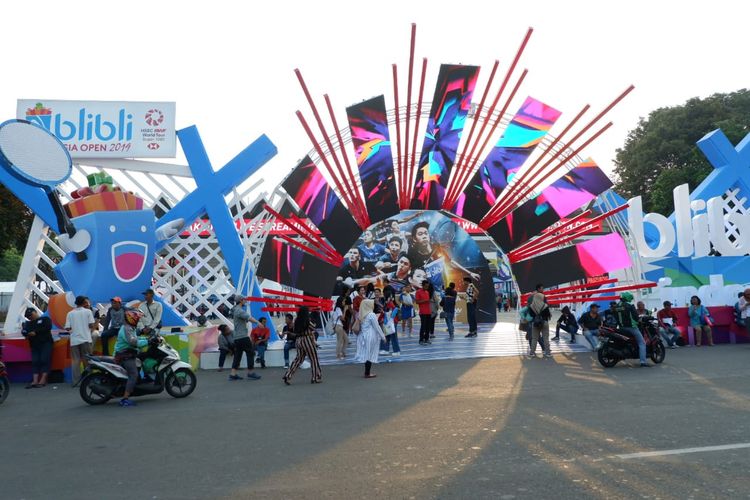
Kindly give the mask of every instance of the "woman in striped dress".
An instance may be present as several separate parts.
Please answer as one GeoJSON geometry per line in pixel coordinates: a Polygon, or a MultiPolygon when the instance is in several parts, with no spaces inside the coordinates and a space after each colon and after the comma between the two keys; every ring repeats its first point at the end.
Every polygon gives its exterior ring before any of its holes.
{"type": "Polygon", "coordinates": [[[322,383],[322,375],[317,353],[317,348],[314,333],[314,329],[311,324],[309,310],[307,307],[301,305],[294,323],[294,330],[296,337],[296,348],[297,354],[294,360],[283,377],[283,380],[286,385],[290,385],[290,381],[295,372],[307,356],[310,359],[312,376],[311,383],[322,383]]]}
{"type": "Polygon", "coordinates": [[[366,299],[361,302],[358,320],[360,327],[360,332],[357,341],[357,351],[355,359],[356,362],[361,362],[365,364],[365,378],[373,378],[377,375],[371,373],[372,363],[378,363],[378,357],[380,345],[380,340],[385,341],[385,336],[379,325],[376,313],[379,306],[371,299],[366,299]]]}

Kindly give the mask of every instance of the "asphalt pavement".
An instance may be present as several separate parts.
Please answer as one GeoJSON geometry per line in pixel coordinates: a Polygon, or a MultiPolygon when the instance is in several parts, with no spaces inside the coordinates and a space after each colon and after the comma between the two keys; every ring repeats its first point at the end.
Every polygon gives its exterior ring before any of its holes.
{"type": "Polygon", "coordinates": [[[381,364],[375,367],[378,378],[364,380],[361,365],[324,367],[324,384],[310,385],[309,370],[298,372],[291,387],[283,386],[281,369],[258,370],[263,380],[227,382],[226,373],[199,372],[196,393],[180,401],[165,395],[138,398],[138,407],[122,408],[113,403],[100,407],[87,406],[68,385],[27,390],[15,384],[7,401],[0,406],[1,498],[34,499],[350,498],[580,499],[585,498],[749,498],[750,486],[747,469],[750,462],[750,344],[668,350],[664,364],[640,369],[635,360],[604,370],[590,353],[559,354],[552,360],[513,357],[381,364]]]}

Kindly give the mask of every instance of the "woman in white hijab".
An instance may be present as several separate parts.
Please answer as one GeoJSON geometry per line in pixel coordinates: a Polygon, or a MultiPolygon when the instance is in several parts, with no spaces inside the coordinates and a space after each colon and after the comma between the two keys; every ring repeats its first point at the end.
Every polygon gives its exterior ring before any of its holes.
{"type": "Polygon", "coordinates": [[[376,313],[376,307],[381,307],[371,299],[362,300],[360,307],[358,319],[360,332],[357,341],[357,351],[355,359],[356,362],[363,362],[365,365],[365,378],[373,378],[377,376],[371,373],[371,368],[373,363],[378,363],[378,357],[381,340],[385,342],[385,336],[379,325],[376,313]]]}

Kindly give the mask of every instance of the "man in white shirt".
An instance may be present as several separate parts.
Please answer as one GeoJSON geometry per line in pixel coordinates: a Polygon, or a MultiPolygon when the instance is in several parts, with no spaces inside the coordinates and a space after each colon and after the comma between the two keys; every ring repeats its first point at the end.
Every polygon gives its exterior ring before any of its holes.
{"type": "Polygon", "coordinates": [[[137,328],[142,334],[147,335],[154,333],[158,333],[161,326],[161,322],[163,309],[161,303],[154,301],[154,292],[151,288],[143,292],[145,301],[140,304],[139,309],[143,314],[138,323],[137,328]]]}
{"type": "Polygon", "coordinates": [[[93,342],[91,333],[95,326],[95,320],[91,309],[85,307],[89,299],[84,296],[78,296],[75,300],[76,308],[68,313],[66,317],[65,329],[70,332],[70,340],[72,379],[73,385],[79,381],[81,374],[81,368],[80,364],[83,363],[84,367],[88,365],[88,360],[86,356],[92,353],[92,348],[93,342]]]}

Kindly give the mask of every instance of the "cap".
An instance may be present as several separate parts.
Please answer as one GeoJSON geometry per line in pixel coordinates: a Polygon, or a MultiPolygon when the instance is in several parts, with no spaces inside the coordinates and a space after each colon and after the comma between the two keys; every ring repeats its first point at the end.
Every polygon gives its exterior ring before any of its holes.
{"type": "Polygon", "coordinates": [[[154,290],[150,288],[142,292],[143,295],[150,294],[154,294],[154,290]]]}
{"type": "Polygon", "coordinates": [[[110,299],[111,302],[117,302],[122,303],[122,299],[118,296],[115,296],[110,299]]]}

